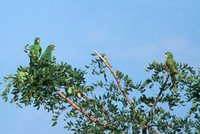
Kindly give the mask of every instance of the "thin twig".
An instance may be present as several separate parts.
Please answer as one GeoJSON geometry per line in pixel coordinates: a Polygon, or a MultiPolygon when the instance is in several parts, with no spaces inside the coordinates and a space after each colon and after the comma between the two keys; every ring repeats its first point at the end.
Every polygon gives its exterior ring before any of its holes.
{"type": "Polygon", "coordinates": [[[99,58],[103,61],[107,68],[109,69],[113,76],[119,88],[128,102],[131,107],[135,110],[136,110],[135,107],[128,96],[126,92],[122,86],[122,84],[121,84],[119,79],[114,71],[108,62],[95,50],[95,52],[99,58]]]}
{"type": "Polygon", "coordinates": [[[160,90],[159,94],[157,95],[156,99],[151,108],[149,112],[150,113],[154,110],[163,92],[164,91],[167,84],[168,78],[169,80],[169,75],[168,75],[163,85],[160,90]]]}
{"type": "Polygon", "coordinates": [[[90,102],[94,101],[94,100],[88,97],[82,93],[81,96],[86,100],[90,102]]]}

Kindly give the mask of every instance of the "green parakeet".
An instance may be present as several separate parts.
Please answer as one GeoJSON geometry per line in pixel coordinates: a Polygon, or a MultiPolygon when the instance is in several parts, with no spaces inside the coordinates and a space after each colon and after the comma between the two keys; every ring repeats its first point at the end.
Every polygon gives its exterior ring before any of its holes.
{"type": "Polygon", "coordinates": [[[171,86],[175,86],[176,84],[176,79],[175,75],[179,74],[178,73],[178,70],[176,66],[176,62],[173,58],[173,54],[171,52],[167,52],[166,51],[165,56],[167,59],[164,65],[164,66],[170,75],[171,77],[172,83],[173,85],[171,86]]]}
{"type": "Polygon", "coordinates": [[[36,37],[34,43],[30,48],[30,55],[29,53],[30,59],[30,65],[31,67],[35,65],[35,63],[37,63],[40,56],[41,56],[42,50],[41,46],[40,45],[40,38],[38,37],[36,37]]]}
{"type": "Polygon", "coordinates": [[[46,49],[44,53],[42,55],[40,59],[41,62],[46,64],[47,63],[51,62],[52,58],[52,53],[54,49],[55,51],[55,46],[53,45],[49,45],[46,49]]]}

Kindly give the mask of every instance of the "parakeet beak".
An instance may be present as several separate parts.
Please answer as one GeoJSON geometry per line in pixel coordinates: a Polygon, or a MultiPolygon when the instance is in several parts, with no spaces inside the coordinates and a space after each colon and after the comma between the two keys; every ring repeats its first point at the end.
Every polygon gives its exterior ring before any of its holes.
{"type": "Polygon", "coordinates": [[[167,59],[168,55],[167,54],[164,55],[167,59]]]}

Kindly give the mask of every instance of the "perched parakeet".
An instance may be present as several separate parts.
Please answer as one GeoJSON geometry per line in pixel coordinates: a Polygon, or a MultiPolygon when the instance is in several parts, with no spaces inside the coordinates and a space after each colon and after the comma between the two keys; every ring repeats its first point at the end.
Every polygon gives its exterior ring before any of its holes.
{"type": "Polygon", "coordinates": [[[41,62],[43,63],[47,63],[51,62],[52,58],[52,53],[54,49],[55,51],[55,46],[53,45],[49,45],[46,49],[44,53],[42,55],[40,59],[41,62]]]}
{"type": "Polygon", "coordinates": [[[40,38],[38,37],[36,37],[34,43],[30,48],[30,55],[29,53],[30,59],[30,65],[31,67],[35,65],[35,63],[37,63],[40,56],[41,56],[42,50],[41,46],[40,45],[40,38]]]}
{"type": "Polygon", "coordinates": [[[176,66],[176,62],[173,58],[173,54],[171,52],[167,52],[166,51],[165,56],[167,59],[164,65],[164,66],[167,70],[169,73],[170,74],[173,86],[177,85],[176,84],[176,79],[175,75],[178,74],[178,70],[176,66]]]}

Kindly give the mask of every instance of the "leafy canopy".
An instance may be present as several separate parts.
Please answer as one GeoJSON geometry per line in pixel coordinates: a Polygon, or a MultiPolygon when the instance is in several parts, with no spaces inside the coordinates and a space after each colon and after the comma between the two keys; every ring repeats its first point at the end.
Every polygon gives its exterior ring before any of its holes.
{"type": "MultiPolygon", "coordinates": [[[[68,64],[63,62],[57,64],[55,56],[47,65],[40,64],[36,65],[34,74],[29,66],[19,66],[14,74],[5,76],[5,88],[1,95],[5,101],[16,104],[20,107],[31,105],[37,109],[43,108],[52,114],[53,126],[57,124],[58,117],[62,114],[63,120],[66,121],[66,128],[77,133],[142,133],[167,133],[199,133],[200,127],[200,70],[189,66],[188,64],[178,63],[177,68],[179,72],[176,76],[177,82],[176,90],[171,90],[172,84],[169,75],[163,64],[155,61],[149,64],[146,69],[146,72],[149,73],[149,77],[138,83],[134,82],[131,77],[118,70],[114,72],[105,54],[101,55],[97,53],[92,54],[93,59],[90,65],[86,65],[84,70],[82,69],[75,68],[68,64]],[[179,115],[179,113],[175,112],[177,108],[180,109],[187,110],[184,115],[179,115]]],[[[29,52],[27,48],[25,52],[29,52]]]]}

